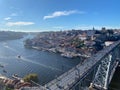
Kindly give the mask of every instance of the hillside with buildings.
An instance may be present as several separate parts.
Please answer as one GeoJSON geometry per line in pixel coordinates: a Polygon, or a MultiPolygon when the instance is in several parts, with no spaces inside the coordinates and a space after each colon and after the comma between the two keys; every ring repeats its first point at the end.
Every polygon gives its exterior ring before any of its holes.
{"type": "Polygon", "coordinates": [[[7,31],[0,31],[0,41],[4,41],[9,40],[19,39],[23,37],[25,34],[26,36],[26,33],[20,32],[7,31]]]}
{"type": "Polygon", "coordinates": [[[27,39],[25,42],[25,46],[31,48],[33,48],[39,50],[43,50],[58,53],[62,54],[60,55],[62,56],[71,58],[76,57],[85,57],[85,58],[89,57],[98,51],[106,47],[106,41],[107,43],[107,44],[111,42],[112,44],[112,41],[116,41],[120,39],[120,34],[118,30],[108,29],[103,28],[100,30],[95,30],[93,27],[93,30],[70,30],[66,31],[50,32],[44,32],[40,33],[35,37],[32,39],[27,39]]]}

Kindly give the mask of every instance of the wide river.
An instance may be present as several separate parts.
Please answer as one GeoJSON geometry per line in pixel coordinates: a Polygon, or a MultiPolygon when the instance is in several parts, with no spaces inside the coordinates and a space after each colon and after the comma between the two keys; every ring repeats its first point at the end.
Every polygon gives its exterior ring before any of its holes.
{"type": "MultiPolygon", "coordinates": [[[[33,37],[31,36],[27,36],[24,38],[15,40],[5,41],[0,42],[0,65],[4,65],[4,68],[0,67],[0,74],[4,75],[11,78],[13,74],[17,74],[21,77],[23,77],[28,74],[30,73],[34,73],[38,74],[40,82],[40,84],[44,84],[50,81],[60,75],[66,71],[70,69],[79,63],[80,63],[80,59],[70,59],[62,57],[58,54],[48,52],[44,51],[40,51],[32,49],[25,48],[23,42],[25,39],[33,37]],[[22,58],[18,58],[18,55],[22,56],[20,57],[22,58]],[[7,71],[7,73],[3,72],[3,70],[7,71]]],[[[117,90],[120,90],[120,76],[119,78],[120,73],[120,71],[119,73],[120,68],[118,68],[113,78],[112,82],[110,86],[110,90],[114,90],[114,88],[117,88],[117,90]]]]}
{"type": "Polygon", "coordinates": [[[5,66],[3,67],[5,68],[0,67],[0,74],[10,77],[11,79],[13,74],[17,74],[21,77],[23,77],[28,74],[30,73],[34,73],[38,74],[40,82],[40,84],[44,84],[50,81],[58,76],[71,68],[76,65],[80,62],[80,59],[70,59],[62,57],[58,54],[48,52],[44,51],[40,51],[32,49],[25,48],[23,42],[26,38],[30,38],[30,36],[27,36],[27,37],[20,39],[15,40],[5,41],[0,42],[0,64],[5,66]],[[18,58],[18,55],[22,56],[20,57],[22,58],[18,58]],[[3,72],[3,70],[8,72],[7,73],[3,72]]]}

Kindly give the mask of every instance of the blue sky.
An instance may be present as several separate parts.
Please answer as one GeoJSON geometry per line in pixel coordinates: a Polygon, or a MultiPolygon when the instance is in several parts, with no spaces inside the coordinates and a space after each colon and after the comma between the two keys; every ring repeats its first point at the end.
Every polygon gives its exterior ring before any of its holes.
{"type": "Polygon", "coordinates": [[[119,19],[120,13],[119,9],[120,7],[120,0],[0,0],[0,30],[4,30],[27,31],[47,31],[51,30],[55,31],[58,30],[77,29],[90,29],[94,26],[96,28],[102,28],[100,27],[105,26],[108,28],[119,28],[120,26],[120,17],[119,19]]]}

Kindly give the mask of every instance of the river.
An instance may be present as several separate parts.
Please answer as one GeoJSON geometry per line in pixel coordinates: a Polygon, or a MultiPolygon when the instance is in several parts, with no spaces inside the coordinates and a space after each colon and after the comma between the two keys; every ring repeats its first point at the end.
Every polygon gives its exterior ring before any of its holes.
{"type": "Polygon", "coordinates": [[[1,74],[6,76],[10,78],[12,78],[13,73],[14,74],[18,74],[21,77],[23,77],[28,74],[30,73],[34,73],[38,74],[40,82],[42,85],[50,81],[63,73],[79,63],[80,61],[80,59],[70,59],[62,57],[58,54],[52,53],[45,51],[40,51],[32,49],[25,48],[23,42],[26,38],[30,38],[32,36],[30,36],[23,37],[25,38],[15,40],[5,41],[0,42],[0,64],[4,65],[4,68],[0,67],[0,72],[1,74]],[[7,73],[3,72],[4,69],[5,71],[6,69],[7,73]],[[18,58],[18,55],[22,56],[20,57],[22,58],[18,58]]]}
{"type": "MultiPolygon", "coordinates": [[[[5,68],[0,67],[0,72],[1,74],[6,76],[10,78],[12,78],[13,73],[14,74],[18,74],[21,77],[23,77],[28,74],[30,73],[34,73],[38,74],[40,82],[40,84],[44,85],[46,83],[50,81],[60,75],[66,71],[70,69],[76,65],[80,62],[80,59],[70,59],[62,57],[58,54],[48,52],[44,51],[40,51],[32,49],[25,48],[23,42],[25,39],[30,38],[33,36],[27,36],[21,39],[5,41],[0,42],[0,64],[5,66],[3,67],[5,68]],[[3,70],[6,70],[7,72],[8,73],[4,73],[3,70]],[[18,55],[21,55],[21,58],[18,58],[18,55]]],[[[119,79],[120,71],[119,73],[120,68],[118,68],[114,76],[110,85],[111,90],[115,90],[114,88],[118,88],[116,90],[120,90],[120,77],[119,79]]]]}

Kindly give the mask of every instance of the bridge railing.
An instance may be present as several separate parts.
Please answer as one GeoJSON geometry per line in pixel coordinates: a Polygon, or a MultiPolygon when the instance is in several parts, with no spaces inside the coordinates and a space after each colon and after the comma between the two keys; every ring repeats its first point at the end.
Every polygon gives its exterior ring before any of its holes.
{"type": "Polygon", "coordinates": [[[87,73],[87,71],[88,73],[90,69],[99,63],[100,63],[100,62],[102,59],[103,58],[108,54],[117,46],[120,44],[120,41],[118,41],[116,42],[108,47],[107,47],[104,49],[100,51],[96,54],[89,58],[85,60],[84,61],[81,65],[81,63],[71,69],[55,79],[50,82],[46,84],[45,83],[45,87],[50,88],[48,89],[52,90],[51,88],[55,87],[55,89],[53,90],[57,89],[55,90],[60,90],[60,89],[59,85],[63,87],[61,88],[67,88],[65,89],[72,87],[72,84],[73,86],[76,82],[76,79],[74,78],[79,78],[79,80],[83,78],[87,73]],[[70,78],[66,78],[71,76],[70,75],[72,75],[74,76],[70,78]],[[70,83],[67,82],[71,81],[70,82],[70,83]],[[79,74],[74,74],[77,73],[79,74]]]}
{"type": "Polygon", "coordinates": [[[106,58],[106,54],[107,55],[116,47],[120,44],[120,41],[118,41],[116,42],[108,47],[107,47],[104,49],[100,51],[91,57],[87,59],[85,59],[83,63],[80,63],[71,69],[66,72],[55,79],[44,85],[45,86],[40,89],[42,90],[70,90],[78,81],[82,81],[82,79],[83,79],[87,76],[90,71],[92,71],[92,68],[96,67],[101,61],[105,56],[106,58]]]}

